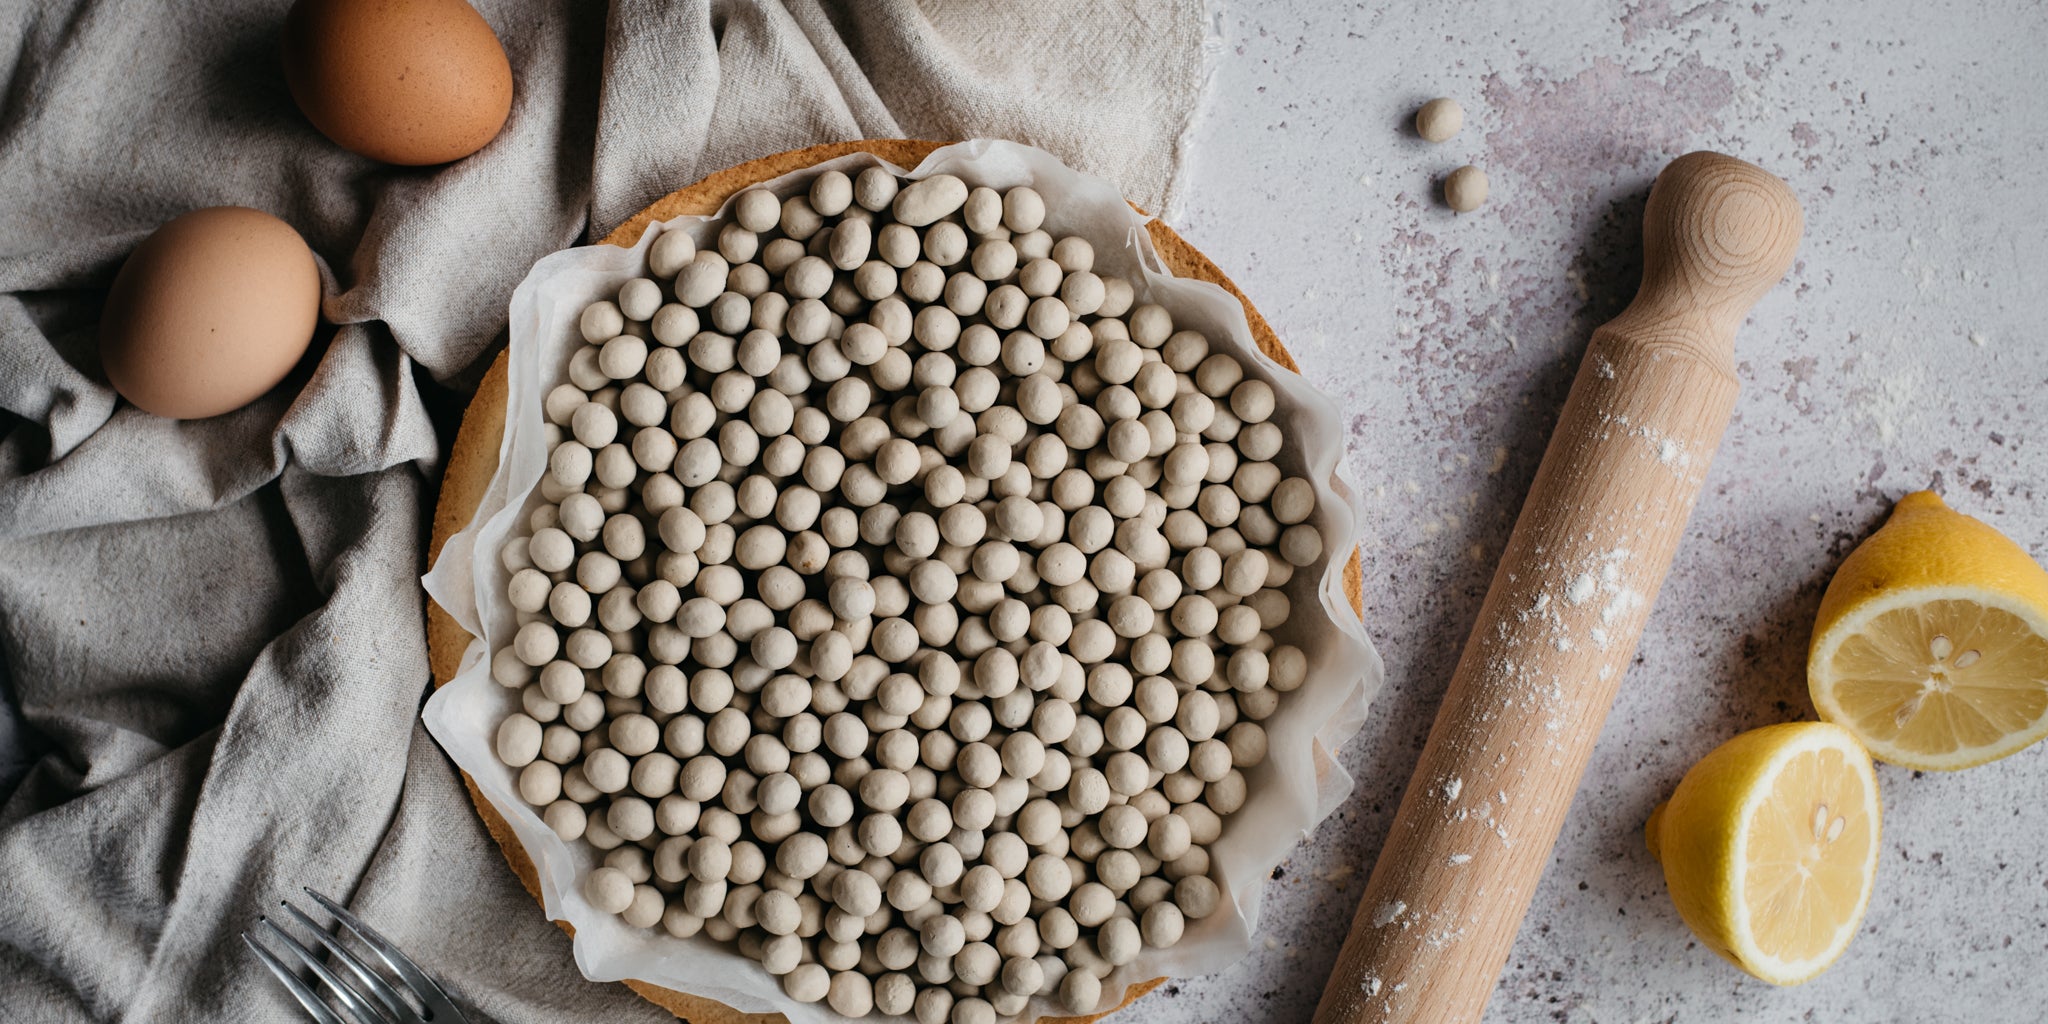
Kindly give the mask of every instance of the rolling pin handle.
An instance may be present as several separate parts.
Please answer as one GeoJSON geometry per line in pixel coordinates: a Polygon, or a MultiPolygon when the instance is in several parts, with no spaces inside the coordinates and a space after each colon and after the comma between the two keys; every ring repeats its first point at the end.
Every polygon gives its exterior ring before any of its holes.
{"type": "Polygon", "coordinates": [[[1803,230],[1803,215],[1797,199],[1782,180],[1750,163],[1718,153],[1699,151],[1676,158],[1657,178],[1644,210],[1644,271],[1637,294],[1623,313],[1597,331],[1595,337],[1609,344],[1671,345],[1681,347],[1732,376],[1734,335],[1752,308],[1787,272],[1803,230]]]}

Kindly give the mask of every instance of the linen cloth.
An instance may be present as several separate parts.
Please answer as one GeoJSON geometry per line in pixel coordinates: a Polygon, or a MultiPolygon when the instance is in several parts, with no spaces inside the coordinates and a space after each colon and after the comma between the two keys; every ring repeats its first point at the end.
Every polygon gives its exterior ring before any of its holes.
{"type": "Polygon", "coordinates": [[[306,885],[340,899],[446,979],[465,1001],[498,1021],[665,1019],[620,986],[587,983],[575,972],[567,941],[523,892],[481,826],[452,767],[417,723],[427,679],[419,573],[439,462],[468,393],[504,334],[509,294],[538,256],[599,237],[652,199],[719,168],[790,147],[860,137],[1014,137],[1118,182],[1141,206],[1171,210],[1205,74],[1200,0],[816,4],[813,0],[586,4],[477,0],[515,70],[514,109],[500,137],[474,157],[437,169],[385,168],[329,144],[292,107],[276,55],[283,0],[77,1],[8,5],[0,17],[6,92],[0,106],[0,677],[18,719],[0,728],[0,1020],[287,1021],[299,1013],[237,937],[306,885]],[[223,203],[275,212],[303,233],[324,267],[323,328],[296,373],[270,395],[237,412],[195,423],[160,420],[118,400],[97,369],[93,323],[123,256],[152,229],[186,210],[223,203]]]}

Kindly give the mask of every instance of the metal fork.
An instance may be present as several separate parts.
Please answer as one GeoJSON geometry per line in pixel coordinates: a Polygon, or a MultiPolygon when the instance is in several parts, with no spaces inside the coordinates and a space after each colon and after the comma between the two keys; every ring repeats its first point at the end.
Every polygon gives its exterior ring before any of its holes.
{"type": "Polygon", "coordinates": [[[305,945],[265,916],[258,922],[291,959],[307,968],[334,996],[349,1015],[346,1021],[295,969],[245,931],[240,937],[319,1024],[469,1024],[438,983],[392,943],[341,906],[308,887],[303,891],[335,918],[337,924],[370,949],[403,984],[418,1003],[418,1010],[389,982],[288,900],[279,901],[287,914],[307,930],[319,944],[354,977],[360,986],[351,986],[326,965],[305,945]]]}

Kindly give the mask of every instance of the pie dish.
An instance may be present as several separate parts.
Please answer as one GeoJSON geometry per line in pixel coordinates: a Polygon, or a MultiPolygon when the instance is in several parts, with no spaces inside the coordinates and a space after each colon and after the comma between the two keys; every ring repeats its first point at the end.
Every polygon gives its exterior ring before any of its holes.
{"type": "MultiPolygon", "coordinates": [[[[507,359],[501,355],[486,375],[464,419],[448,462],[434,522],[429,561],[438,562],[445,543],[468,525],[497,475],[508,403],[507,359]]],[[[780,154],[727,170],[665,197],[626,222],[602,241],[608,245],[633,246],[650,225],[677,217],[714,215],[728,198],[747,187],[856,152],[868,153],[903,167],[915,167],[941,143],[889,140],[834,144],[780,154]]],[[[1220,286],[1241,303],[1251,337],[1262,354],[1280,369],[1295,371],[1295,364],[1263,319],[1214,265],[1158,220],[1143,223],[1160,264],[1175,277],[1205,280],[1220,286]]],[[[473,636],[438,604],[429,604],[430,660],[437,685],[449,683],[463,667],[473,636]]],[[[528,891],[540,899],[543,889],[539,872],[516,832],[472,777],[464,773],[478,811],[528,891]]],[[[711,999],[628,980],[636,992],[679,1015],[696,1021],[773,1020],[777,1015],[743,1014],[711,999]]],[[[1327,582],[1341,581],[1342,593],[1355,615],[1361,604],[1359,560],[1354,549],[1327,582]]],[[[1119,1007],[1158,984],[1161,978],[1127,985],[1119,1007]]],[[[1274,860],[1292,843],[1292,836],[1279,835],[1274,860]]],[[[1377,657],[1371,657],[1365,676],[1377,680],[1377,657]]],[[[1093,1020],[1101,1015],[1045,1019],[1093,1020]]]]}

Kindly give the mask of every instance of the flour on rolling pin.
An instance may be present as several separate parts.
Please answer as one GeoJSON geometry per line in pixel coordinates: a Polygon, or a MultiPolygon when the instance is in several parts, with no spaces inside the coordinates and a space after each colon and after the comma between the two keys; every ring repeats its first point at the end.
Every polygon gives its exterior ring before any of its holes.
{"type": "Polygon", "coordinates": [[[1753,166],[1711,153],[1676,160],[1659,178],[1646,211],[1644,280],[1634,301],[1618,318],[1596,331],[1366,890],[1315,1017],[1319,1024],[1358,1024],[1365,1021],[1469,1021],[1481,1016],[1671,561],[1736,397],[1732,337],[1749,308],[1788,268],[1800,232],[1799,208],[1782,182],[1753,166]]]}

